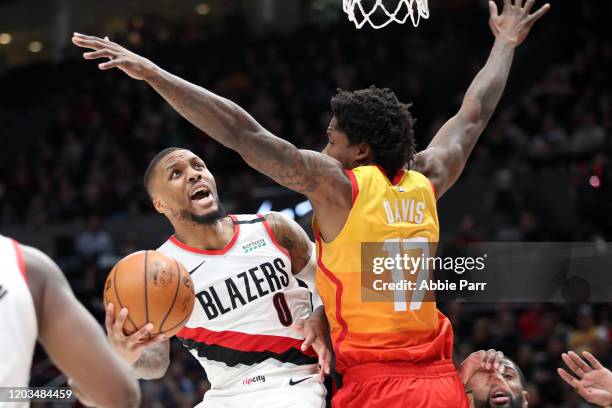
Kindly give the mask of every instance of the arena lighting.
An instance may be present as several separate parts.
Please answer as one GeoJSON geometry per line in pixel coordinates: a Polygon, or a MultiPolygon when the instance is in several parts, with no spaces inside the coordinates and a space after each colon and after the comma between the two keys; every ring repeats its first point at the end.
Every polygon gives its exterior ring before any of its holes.
{"type": "MultiPolygon", "coordinates": [[[[309,200],[306,200],[299,203],[293,208],[286,208],[279,211],[281,213],[293,219],[304,216],[312,210],[312,206],[309,200]]],[[[260,206],[257,213],[266,213],[272,211],[272,202],[269,200],[265,200],[260,206]]]]}
{"type": "Polygon", "coordinates": [[[309,200],[305,200],[295,206],[295,212],[296,216],[301,217],[312,211],[312,205],[310,201],[309,200]]]}
{"type": "Polygon", "coordinates": [[[268,212],[272,210],[272,202],[268,200],[266,200],[263,202],[262,203],[257,211],[257,213],[261,213],[268,212]]]}
{"type": "Polygon", "coordinates": [[[592,187],[597,189],[601,187],[601,185],[600,178],[596,175],[594,175],[589,178],[589,185],[592,187]]]}
{"type": "Polygon", "coordinates": [[[196,6],[195,11],[198,15],[205,15],[209,13],[210,11],[210,5],[209,5],[205,3],[201,3],[196,6]]]}
{"type": "Polygon", "coordinates": [[[7,33],[0,33],[0,45],[6,45],[11,43],[12,42],[12,38],[11,34],[7,33]]]}
{"type": "Polygon", "coordinates": [[[287,208],[280,211],[279,212],[285,216],[289,217],[287,218],[295,219],[295,214],[292,208],[287,208]]]}
{"type": "Polygon", "coordinates": [[[43,48],[43,44],[39,41],[31,41],[28,46],[28,50],[33,53],[37,53],[41,51],[43,48]]]}

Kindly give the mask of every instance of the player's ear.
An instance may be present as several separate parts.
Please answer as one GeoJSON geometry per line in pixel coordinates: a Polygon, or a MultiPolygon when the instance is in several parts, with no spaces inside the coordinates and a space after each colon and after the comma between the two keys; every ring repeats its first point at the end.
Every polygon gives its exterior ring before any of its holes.
{"type": "Polygon", "coordinates": [[[523,401],[522,408],[527,408],[528,406],[529,395],[528,391],[522,391],[523,395],[523,401]]]}
{"type": "Polygon", "coordinates": [[[368,143],[363,142],[358,144],[354,147],[356,148],[355,155],[355,161],[360,164],[367,163],[371,162],[372,157],[371,156],[371,148],[368,143]]]}
{"type": "Polygon", "coordinates": [[[153,205],[155,209],[158,213],[163,213],[165,206],[162,200],[158,197],[154,197],[153,200],[153,205]]]}

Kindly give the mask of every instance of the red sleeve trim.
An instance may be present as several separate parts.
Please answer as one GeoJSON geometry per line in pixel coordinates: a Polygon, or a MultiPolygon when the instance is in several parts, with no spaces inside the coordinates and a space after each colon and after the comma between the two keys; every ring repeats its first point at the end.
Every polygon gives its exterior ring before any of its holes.
{"type": "Polygon", "coordinates": [[[352,198],[352,206],[354,206],[354,204],[358,196],[359,192],[359,186],[358,184],[355,176],[353,170],[345,170],[345,172],[349,178],[349,179],[351,183],[352,191],[351,190],[352,198]]]}
{"type": "Polygon", "coordinates": [[[24,258],[22,249],[18,242],[14,240],[11,240],[13,244],[15,250],[18,266],[23,277],[27,285],[28,284],[29,284],[27,275],[26,270],[24,258]]]}
{"type": "Polygon", "coordinates": [[[434,198],[437,198],[437,195],[435,186],[431,180],[432,179],[427,178],[427,179],[429,182],[431,186],[432,190],[434,194],[434,198]]]}
{"type": "Polygon", "coordinates": [[[263,224],[269,236],[276,247],[281,251],[289,258],[291,259],[291,256],[288,250],[279,244],[274,233],[268,223],[264,216],[258,213],[257,216],[262,218],[263,220],[263,224]]]}

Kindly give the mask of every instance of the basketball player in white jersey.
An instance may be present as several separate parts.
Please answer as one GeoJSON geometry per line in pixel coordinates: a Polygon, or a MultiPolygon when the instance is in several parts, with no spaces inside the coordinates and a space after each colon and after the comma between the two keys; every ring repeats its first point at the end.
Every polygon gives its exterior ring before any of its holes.
{"type": "MultiPolygon", "coordinates": [[[[313,288],[315,270],[314,247],[301,227],[280,214],[228,216],[219,200],[214,178],[200,157],[185,149],[170,148],[162,151],[153,159],[145,175],[145,185],[157,211],[165,215],[173,225],[175,232],[158,250],[177,259],[189,270],[193,280],[197,301],[186,326],[176,335],[205,369],[211,388],[205,395],[203,403],[207,408],[224,407],[304,407],[321,408],[325,406],[325,390],[319,373],[318,362],[329,372],[330,353],[323,341],[324,321],[322,307],[305,323],[313,311],[312,295],[306,283],[298,280],[310,281],[313,288]],[[302,331],[296,328],[295,324],[319,325],[319,336],[306,342],[302,331]],[[311,340],[316,351],[309,347],[311,340]]],[[[163,376],[169,362],[169,341],[160,337],[143,341],[141,337],[153,328],[146,325],[137,333],[127,338],[121,331],[128,311],[123,310],[118,319],[113,321],[114,312],[111,306],[107,314],[107,328],[110,341],[128,363],[132,363],[139,378],[157,378],[163,376]]]]}
{"type": "MultiPolygon", "coordinates": [[[[74,296],[66,279],[56,264],[47,256],[34,248],[21,245],[11,239],[0,235],[0,387],[27,387],[35,344],[37,337],[55,365],[70,378],[75,385],[93,405],[101,407],[137,407],[141,398],[137,382],[132,377],[130,368],[112,351],[99,325],[74,296]]],[[[0,407],[28,407],[29,403],[0,402],[0,407]]]]}

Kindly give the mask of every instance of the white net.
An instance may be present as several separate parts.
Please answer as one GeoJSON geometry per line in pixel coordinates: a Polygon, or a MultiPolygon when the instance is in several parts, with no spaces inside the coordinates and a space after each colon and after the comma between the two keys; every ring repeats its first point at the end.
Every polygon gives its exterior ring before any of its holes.
{"type": "Polygon", "coordinates": [[[410,18],[414,26],[417,27],[421,18],[428,19],[429,15],[428,0],[396,0],[397,4],[392,6],[386,5],[383,0],[375,0],[375,4],[371,6],[364,5],[368,0],[343,0],[343,10],[348,15],[349,21],[353,22],[358,30],[368,23],[375,29],[382,28],[393,22],[403,24],[410,18]]]}

